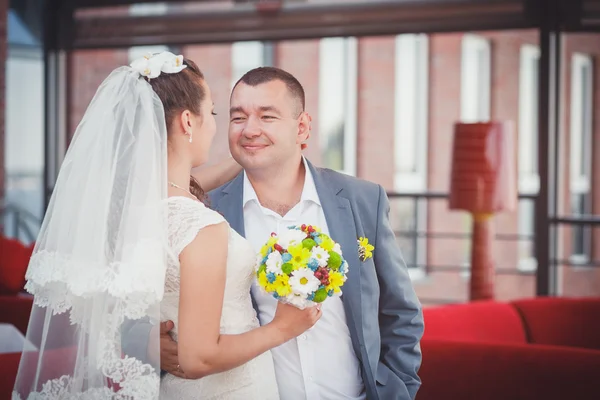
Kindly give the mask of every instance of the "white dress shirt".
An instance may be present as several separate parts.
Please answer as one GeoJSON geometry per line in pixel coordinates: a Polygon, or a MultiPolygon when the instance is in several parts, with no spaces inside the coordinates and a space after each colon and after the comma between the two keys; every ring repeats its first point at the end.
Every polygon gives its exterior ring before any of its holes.
{"type": "MultiPolygon", "coordinates": [[[[313,400],[362,399],[366,398],[359,362],[353,348],[341,297],[331,297],[324,302],[322,308],[323,314],[315,326],[305,333],[272,350],[279,391],[282,400],[313,400]]],[[[329,234],[328,228],[311,172],[304,159],[306,174],[301,201],[283,217],[260,204],[256,193],[246,175],[244,173],[243,208],[245,235],[257,252],[268,239],[272,232],[278,233],[291,225],[309,224],[319,226],[325,234],[329,234]]],[[[252,288],[252,293],[258,307],[258,316],[262,325],[272,322],[276,309],[277,301],[254,284],[252,288]]]]}

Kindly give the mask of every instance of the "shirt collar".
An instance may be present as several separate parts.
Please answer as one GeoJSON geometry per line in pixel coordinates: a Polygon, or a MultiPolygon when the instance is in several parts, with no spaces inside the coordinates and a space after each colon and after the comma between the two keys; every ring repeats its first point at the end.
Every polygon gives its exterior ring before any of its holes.
{"type": "MultiPolygon", "coordinates": [[[[305,168],[305,178],[304,185],[301,196],[300,202],[307,201],[312,201],[321,207],[321,204],[315,184],[314,179],[307,162],[306,158],[302,157],[305,168]]],[[[260,204],[256,193],[244,170],[243,181],[243,207],[245,207],[247,203],[253,200],[260,204]]]]}

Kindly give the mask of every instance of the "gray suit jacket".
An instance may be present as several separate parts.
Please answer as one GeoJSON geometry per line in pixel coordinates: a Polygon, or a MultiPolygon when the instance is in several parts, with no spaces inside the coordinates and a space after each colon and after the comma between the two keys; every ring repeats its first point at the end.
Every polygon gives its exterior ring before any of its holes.
{"type": "MultiPolygon", "coordinates": [[[[309,163],[332,239],[341,245],[344,257],[349,264],[348,279],[343,288],[343,301],[354,350],[361,364],[368,400],[405,400],[414,399],[421,383],[417,373],[421,363],[420,341],[424,328],[422,310],[413,288],[404,262],[389,221],[389,203],[385,192],[381,186],[325,169],[316,168],[309,163]],[[357,238],[366,236],[375,247],[372,258],[363,262],[359,260],[357,238]]],[[[243,200],[243,172],[232,181],[209,193],[212,208],[224,215],[229,223],[240,235],[245,236],[242,204],[243,200]]]]}

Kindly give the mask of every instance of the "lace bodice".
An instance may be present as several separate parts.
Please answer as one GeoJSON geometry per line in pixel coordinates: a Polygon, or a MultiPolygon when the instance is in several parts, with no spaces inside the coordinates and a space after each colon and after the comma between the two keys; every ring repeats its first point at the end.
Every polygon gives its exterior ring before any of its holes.
{"type": "MultiPolygon", "coordinates": [[[[208,376],[199,380],[183,380],[167,374],[161,381],[161,399],[175,400],[196,398],[209,399],[277,399],[278,397],[272,360],[269,352],[264,354],[239,367],[226,372],[208,376]]],[[[178,313],[180,282],[180,269],[179,256],[182,250],[192,242],[201,229],[208,226],[225,222],[224,218],[218,213],[208,208],[203,204],[186,197],[169,197],[168,202],[169,232],[169,258],[166,276],[164,297],[161,306],[161,320],[173,320],[175,326],[172,332],[173,339],[177,341],[178,313]]],[[[260,327],[250,296],[250,288],[253,280],[256,255],[250,243],[229,227],[226,281],[220,328],[222,334],[238,334],[260,327]]],[[[197,282],[198,290],[202,290],[203,282],[197,282]]]]}
{"type": "MultiPolygon", "coordinates": [[[[169,233],[169,243],[170,255],[166,274],[165,291],[164,299],[161,305],[161,313],[164,319],[169,319],[175,322],[174,334],[176,338],[177,316],[180,282],[180,269],[179,256],[182,250],[193,241],[200,230],[205,227],[225,222],[224,218],[218,213],[206,207],[203,203],[184,197],[170,197],[168,201],[169,233]]],[[[228,253],[225,291],[221,324],[221,333],[242,333],[259,326],[255,311],[252,306],[250,292],[256,255],[250,243],[229,227],[228,253]]],[[[198,289],[202,288],[202,282],[198,282],[198,289]]]]}

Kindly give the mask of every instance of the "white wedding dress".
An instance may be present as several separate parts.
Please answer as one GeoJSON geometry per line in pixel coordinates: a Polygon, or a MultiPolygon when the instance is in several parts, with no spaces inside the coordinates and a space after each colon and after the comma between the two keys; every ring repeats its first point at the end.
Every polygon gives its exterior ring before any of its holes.
{"type": "MultiPolygon", "coordinates": [[[[279,399],[277,386],[271,353],[267,352],[241,366],[225,372],[212,375],[196,380],[186,380],[167,374],[160,380],[160,400],[224,399],[233,400],[264,400],[279,399]]],[[[177,342],[178,312],[180,283],[179,254],[196,236],[201,229],[207,226],[225,222],[224,218],[218,213],[208,208],[204,204],[186,197],[170,197],[168,201],[169,215],[169,245],[171,253],[166,275],[165,292],[161,307],[161,320],[173,320],[175,326],[172,332],[173,339],[177,342]]],[[[253,278],[256,255],[250,243],[229,227],[228,254],[225,291],[220,330],[224,334],[240,334],[259,327],[259,323],[251,301],[250,289],[253,278]]],[[[203,289],[203,282],[197,282],[198,291],[203,289]]]]}

